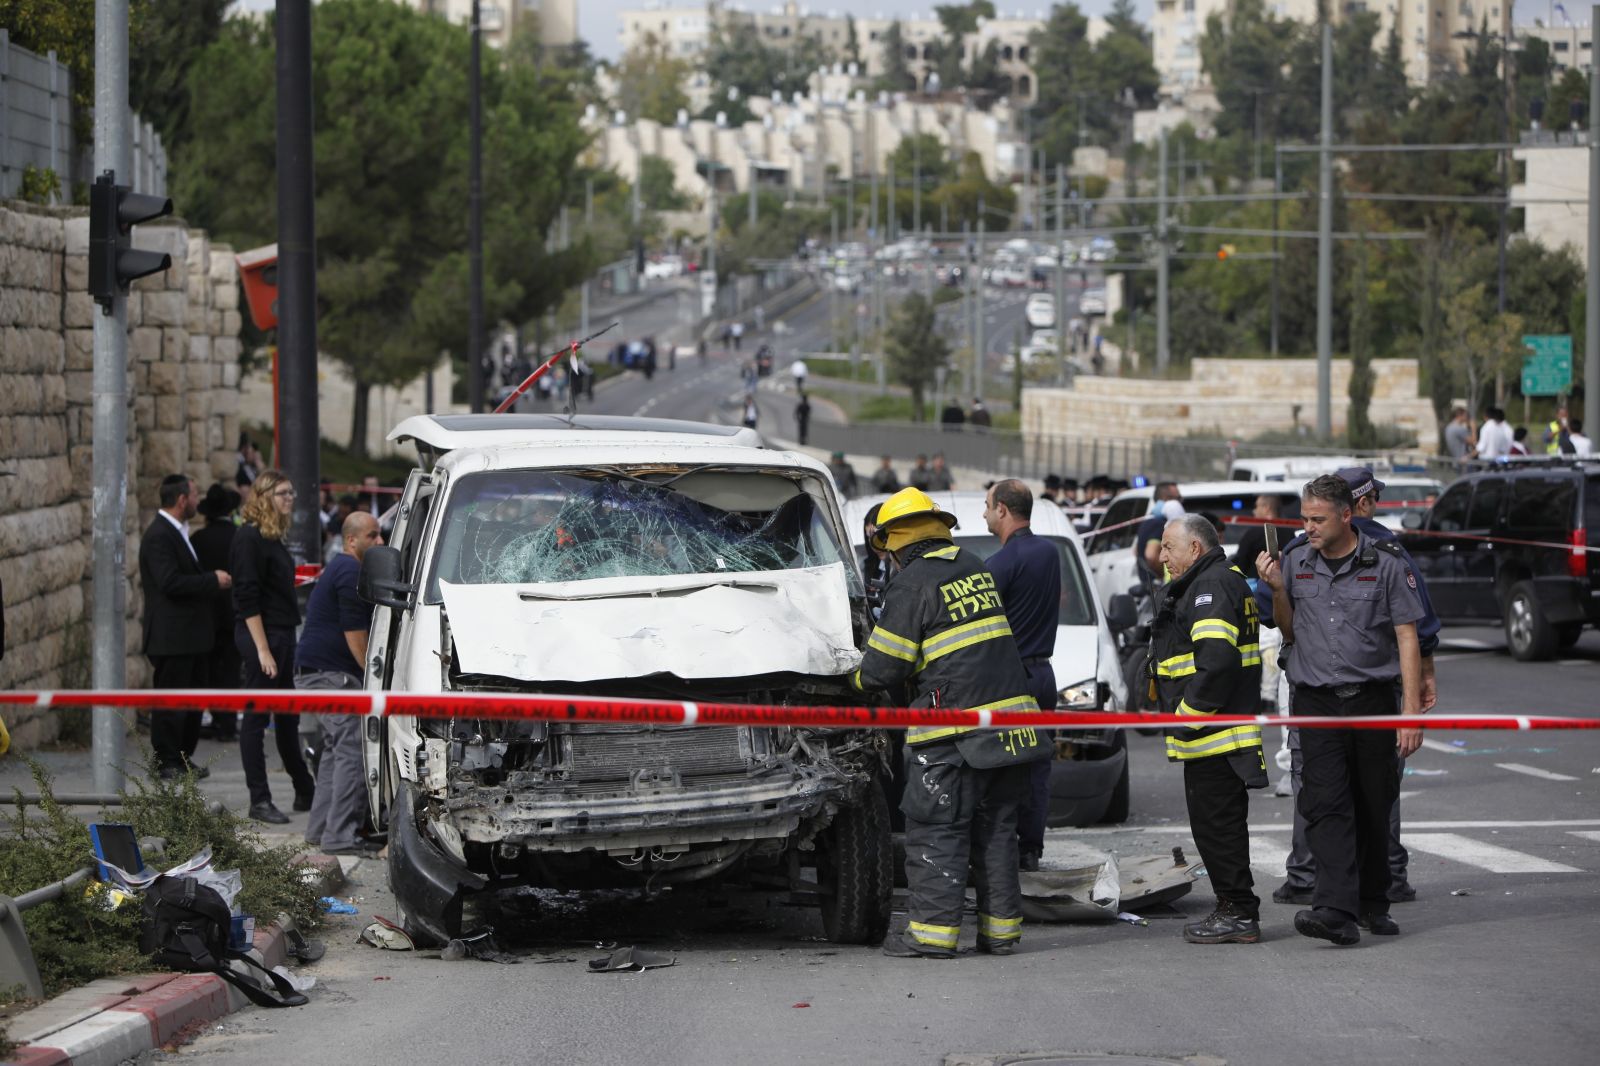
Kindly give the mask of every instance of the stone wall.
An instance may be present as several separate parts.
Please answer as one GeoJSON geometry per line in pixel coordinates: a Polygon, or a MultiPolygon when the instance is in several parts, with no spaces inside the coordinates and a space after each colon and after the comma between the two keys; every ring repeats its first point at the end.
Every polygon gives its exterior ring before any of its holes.
{"type": "MultiPolygon", "coordinates": [[[[87,294],[88,217],[82,209],[50,209],[0,203],[0,569],[6,618],[6,649],[0,664],[0,687],[10,689],[88,686],[92,593],[93,325],[99,310],[87,294]]],[[[142,601],[137,562],[139,535],[155,514],[159,481],[169,472],[188,472],[204,487],[234,474],[238,423],[240,296],[232,250],[174,220],[138,229],[137,245],[170,252],[172,268],[137,282],[128,300],[129,426],[127,540],[127,681],[134,687],[148,683],[149,665],[140,654],[142,601]]],[[[4,711],[14,742],[22,749],[55,739],[60,718],[50,712],[4,711]]]]}
{"type": "MultiPolygon", "coordinates": [[[[1218,359],[1194,359],[1190,381],[1083,376],[1072,389],[1028,388],[1023,394],[1022,431],[1029,438],[1047,435],[1107,439],[1181,438],[1191,433],[1247,438],[1262,432],[1316,424],[1317,368],[1315,359],[1218,359]]],[[[1430,401],[1419,396],[1419,375],[1415,359],[1373,359],[1375,382],[1369,417],[1375,425],[1394,425],[1430,440],[1436,428],[1430,401]]],[[[1332,421],[1335,434],[1344,430],[1348,412],[1349,359],[1332,361],[1332,421]]]]}

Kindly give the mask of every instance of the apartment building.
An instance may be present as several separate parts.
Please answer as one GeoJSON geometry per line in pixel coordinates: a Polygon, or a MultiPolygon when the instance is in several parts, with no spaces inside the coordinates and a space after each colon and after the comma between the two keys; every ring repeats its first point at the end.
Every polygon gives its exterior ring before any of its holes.
{"type": "MultiPolygon", "coordinates": [[[[565,46],[577,42],[577,0],[481,0],[479,16],[484,42],[496,47],[503,47],[519,32],[527,32],[530,27],[537,27],[542,41],[549,46],[565,46]]],[[[401,0],[410,6],[463,24],[470,21],[472,0],[401,0]]]]}

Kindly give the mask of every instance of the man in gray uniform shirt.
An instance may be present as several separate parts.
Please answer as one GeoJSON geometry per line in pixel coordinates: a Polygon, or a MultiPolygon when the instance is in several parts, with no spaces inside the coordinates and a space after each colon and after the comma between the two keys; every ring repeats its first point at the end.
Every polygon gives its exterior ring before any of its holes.
{"type": "MultiPolygon", "coordinates": [[[[1257,558],[1258,573],[1273,590],[1274,616],[1282,633],[1295,687],[1294,716],[1395,714],[1397,689],[1401,715],[1422,714],[1422,666],[1415,623],[1423,614],[1414,579],[1395,542],[1376,542],[1352,526],[1353,501],[1348,483],[1333,474],[1310,481],[1303,490],[1302,515],[1309,543],[1274,561],[1265,551],[1257,558]]],[[[1389,813],[1398,792],[1393,755],[1410,756],[1420,745],[1421,729],[1385,730],[1302,729],[1303,786],[1298,801],[1318,873],[1312,909],[1297,912],[1294,925],[1301,934],[1345,945],[1359,942],[1359,926],[1376,935],[1396,935],[1400,929],[1389,915],[1390,871],[1387,858],[1389,813]]]]}

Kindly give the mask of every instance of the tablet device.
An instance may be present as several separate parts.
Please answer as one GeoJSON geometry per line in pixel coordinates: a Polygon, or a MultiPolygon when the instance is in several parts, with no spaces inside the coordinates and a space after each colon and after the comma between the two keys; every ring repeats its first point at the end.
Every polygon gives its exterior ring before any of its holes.
{"type": "Polygon", "coordinates": [[[114,883],[118,881],[107,867],[108,863],[132,875],[137,875],[143,870],[144,865],[133,827],[129,824],[113,823],[94,823],[89,826],[94,853],[97,860],[97,876],[101,881],[114,883]]]}

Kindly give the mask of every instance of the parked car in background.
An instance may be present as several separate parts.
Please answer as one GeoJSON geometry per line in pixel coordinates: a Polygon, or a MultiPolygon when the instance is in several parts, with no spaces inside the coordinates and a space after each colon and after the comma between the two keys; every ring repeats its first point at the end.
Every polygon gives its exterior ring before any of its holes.
{"type": "Polygon", "coordinates": [[[1028,297],[1024,310],[1026,319],[1030,328],[1037,330],[1053,328],[1056,323],[1056,310],[1054,297],[1046,293],[1036,293],[1028,297]]]}
{"type": "Polygon", "coordinates": [[[1406,515],[1401,540],[1425,577],[1435,611],[1446,625],[1502,623],[1511,655],[1520,661],[1545,660],[1576,643],[1587,625],[1600,620],[1600,531],[1600,460],[1585,461],[1562,457],[1466,476],[1448,485],[1424,516],[1406,515]]]}
{"type": "Polygon", "coordinates": [[[1089,288],[1084,290],[1079,300],[1079,310],[1084,315],[1105,315],[1107,310],[1106,293],[1105,288],[1089,288]]]}

